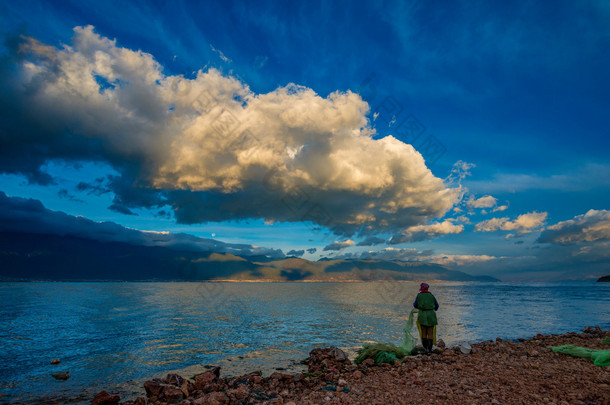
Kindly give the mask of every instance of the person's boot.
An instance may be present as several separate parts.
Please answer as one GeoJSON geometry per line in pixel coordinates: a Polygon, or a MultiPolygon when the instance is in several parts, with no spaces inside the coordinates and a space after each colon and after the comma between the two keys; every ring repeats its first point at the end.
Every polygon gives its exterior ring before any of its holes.
{"type": "Polygon", "coordinates": [[[433,341],[432,339],[427,339],[427,346],[426,348],[429,355],[432,351],[433,341]]]}

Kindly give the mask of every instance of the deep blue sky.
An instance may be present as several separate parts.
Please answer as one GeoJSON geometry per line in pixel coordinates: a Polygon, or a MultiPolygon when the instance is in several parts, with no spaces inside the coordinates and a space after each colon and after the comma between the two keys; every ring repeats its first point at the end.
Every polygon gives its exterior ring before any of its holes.
{"type": "MultiPolygon", "coordinates": [[[[140,230],[183,232],[224,241],[293,250],[318,249],[302,256],[309,259],[384,251],[375,256],[438,261],[474,273],[498,275],[502,279],[586,279],[607,273],[610,226],[610,148],[608,114],[610,103],[610,3],[603,1],[432,2],[420,1],[390,2],[245,2],[231,1],[179,2],[10,1],[0,4],[0,26],[7,39],[2,49],[2,113],[0,117],[0,190],[9,196],[39,199],[47,208],[100,221],[109,221],[140,230]],[[462,187],[460,197],[441,209],[415,174],[399,186],[403,191],[412,186],[419,202],[391,216],[389,225],[380,219],[387,212],[381,209],[365,231],[350,227],[350,219],[367,210],[367,199],[389,201],[411,195],[395,190],[381,196],[363,189],[345,189],[340,185],[358,178],[354,167],[339,176],[317,173],[328,162],[316,156],[351,156],[372,172],[391,158],[336,136],[352,136],[355,127],[345,111],[328,118],[329,103],[309,120],[329,127],[316,133],[308,123],[291,125],[299,135],[285,135],[270,114],[256,108],[256,136],[266,145],[288,137],[307,162],[288,170],[286,175],[305,188],[298,166],[320,181],[307,183],[307,195],[330,212],[339,234],[318,231],[298,213],[279,214],[288,188],[279,192],[243,183],[229,190],[193,184],[192,179],[224,178],[220,161],[203,154],[193,162],[205,161],[205,174],[191,164],[169,169],[174,177],[158,175],[157,158],[124,150],[111,131],[98,134],[85,121],[93,105],[71,99],[80,83],[48,90],[58,83],[56,60],[34,47],[23,50],[29,36],[60,55],[65,45],[90,59],[88,44],[77,46],[75,37],[117,40],[104,51],[119,61],[124,55],[107,49],[140,51],[154,58],[160,78],[142,91],[117,69],[112,77],[95,70],[100,95],[107,89],[125,90],[114,102],[141,118],[120,129],[121,136],[131,139],[159,128],[151,96],[169,76],[197,79],[197,71],[217,71],[247,88],[246,104],[293,83],[304,88],[287,91],[285,105],[296,104],[305,87],[319,96],[315,104],[335,93],[356,92],[369,107],[366,136],[379,140],[390,135],[420,151],[429,170],[449,188],[462,187]],[[404,128],[415,120],[422,135],[414,139],[404,128]],[[451,182],[450,173],[457,162],[467,173],[451,182]],[[385,243],[357,247],[368,236],[384,239],[385,243]],[[425,140],[435,139],[442,154],[425,149],[425,140]],[[48,69],[31,82],[32,65],[48,69]],[[73,116],[65,111],[83,107],[73,116]]],[[[412,157],[406,157],[398,170],[395,162],[387,165],[402,173],[410,172],[412,157]]],[[[79,58],[74,58],[60,67],[77,66],[79,58]]],[[[256,169],[249,169],[237,176],[242,181],[256,169]]],[[[173,139],[174,131],[158,130],[173,139]]],[[[345,105],[361,105],[350,98],[345,105]]],[[[170,103],[168,111],[180,111],[170,103]]]]}

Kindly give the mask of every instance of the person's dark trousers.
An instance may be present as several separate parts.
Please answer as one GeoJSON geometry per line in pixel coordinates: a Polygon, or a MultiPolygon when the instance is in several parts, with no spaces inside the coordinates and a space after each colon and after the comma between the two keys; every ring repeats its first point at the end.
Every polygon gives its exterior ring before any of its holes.
{"type": "Polygon", "coordinates": [[[427,352],[429,352],[429,341],[431,340],[423,338],[422,339],[422,345],[427,352]]]}

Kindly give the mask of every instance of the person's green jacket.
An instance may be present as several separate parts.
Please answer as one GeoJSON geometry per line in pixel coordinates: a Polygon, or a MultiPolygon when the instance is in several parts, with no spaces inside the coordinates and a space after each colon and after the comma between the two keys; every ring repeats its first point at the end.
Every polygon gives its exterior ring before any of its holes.
{"type": "Polygon", "coordinates": [[[418,321],[421,325],[426,326],[434,326],[438,324],[436,313],[435,311],[439,309],[439,305],[434,295],[428,292],[418,294],[414,303],[413,304],[414,308],[419,309],[418,321]]]}

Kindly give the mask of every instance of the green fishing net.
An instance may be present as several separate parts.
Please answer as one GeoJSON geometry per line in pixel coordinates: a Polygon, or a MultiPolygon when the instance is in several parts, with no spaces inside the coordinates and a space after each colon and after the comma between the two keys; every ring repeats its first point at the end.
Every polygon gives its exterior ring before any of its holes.
{"type": "Polygon", "coordinates": [[[400,360],[406,356],[411,354],[412,350],[416,344],[417,340],[411,333],[414,326],[414,316],[418,309],[413,309],[410,314],[407,322],[403,330],[403,340],[400,346],[396,346],[392,344],[388,343],[365,344],[358,352],[359,353],[353,363],[358,364],[371,357],[377,364],[382,363],[388,363],[392,364],[395,360],[400,360]]]}
{"type": "Polygon", "coordinates": [[[596,366],[607,367],[605,366],[610,366],[610,350],[596,350],[588,348],[578,346],[570,345],[564,345],[560,346],[553,346],[549,348],[554,352],[566,354],[571,355],[577,357],[586,358],[590,358],[596,366]]]}

